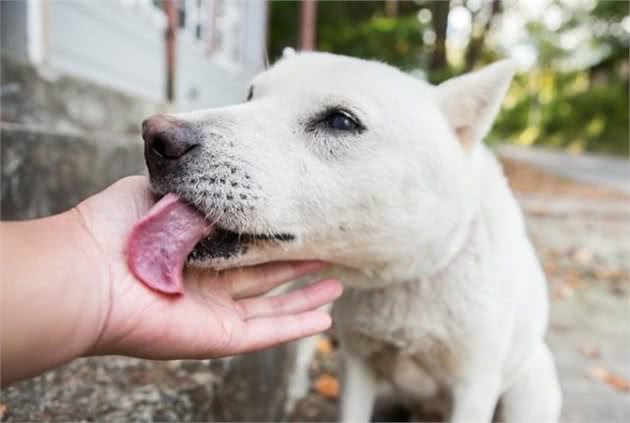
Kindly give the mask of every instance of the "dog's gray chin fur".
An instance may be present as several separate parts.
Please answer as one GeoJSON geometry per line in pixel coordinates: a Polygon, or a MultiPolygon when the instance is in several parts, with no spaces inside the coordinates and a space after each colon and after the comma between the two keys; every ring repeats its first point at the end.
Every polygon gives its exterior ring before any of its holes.
{"type": "Polygon", "coordinates": [[[262,232],[247,232],[241,229],[242,223],[252,219],[251,215],[255,213],[255,206],[251,204],[246,204],[240,196],[236,199],[233,194],[223,194],[219,199],[220,192],[210,190],[200,191],[182,181],[171,178],[167,181],[152,177],[152,189],[157,196],[162,196],[169,192],[177,194],[181,199],[190,204],[206,217],[206,220],[214,225],[215,229],[210,236],[200,241],[189,255],[187,260],[188,264],[201,264],[205,265],[228,260],[232,261],[247,253],[254,243],[290,242],[296,238],[294,234],[279,231],[262,232]]]}

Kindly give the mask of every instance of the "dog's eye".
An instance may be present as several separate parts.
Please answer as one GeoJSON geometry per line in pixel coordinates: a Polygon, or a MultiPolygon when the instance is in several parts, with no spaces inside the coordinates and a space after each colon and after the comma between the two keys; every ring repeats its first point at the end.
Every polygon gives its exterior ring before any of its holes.
{"type": "Polygon", "coordinates": [[[248,94],[246,100],[246,101],[250,101],[253,97],[253,86],[250,86],[249,89],[248,94]]]}
{"type": "Polygon", "coordinates": [[[307,132],[319,132],[324,131],[332,134],[333,135],[344,135],[344,133],[358,134],[362,132],[366,129],[358,118],[357,118],[350,112],[342,108],[336,107],[330,107],[332,108],[327,108],[315,116],[307,123],[305,128],[307,132]]]}
{"type": "Polygon", "coordinates": [[[358,122],[350,115],[346,112],[340,110],[336,110],[329,113],[325,118],[323,122],[329,129],[341,131],[356,131],[361,128],[358,122]]]}

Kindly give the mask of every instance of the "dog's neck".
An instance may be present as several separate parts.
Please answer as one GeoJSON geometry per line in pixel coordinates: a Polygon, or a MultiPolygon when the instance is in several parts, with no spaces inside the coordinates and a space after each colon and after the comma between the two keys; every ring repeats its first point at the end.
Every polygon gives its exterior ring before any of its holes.
{"type": "Polygon", "coordinates": [[[484,242],[482,247],[478,235],[480,231],[493,239],[499,238],[503,234],[523,227],[521,215],[516,202],[508,186],[500,166],[492,154],[484,146],[479,156],[479,177],[475,186],[482,188],[475,197],[477,202],[471,205],[470,214],[445,238],[438,254],[434,254],[431,260],[419,260],[416,251],[400,251],[396,259],[386,263],[369,263],[364,266],[351,267],[337,266],[332,272],[350,287],[362,289],[370,289],[417,280],[431,279],[435,275],[445,272],[454,260],[466,250],[477,249],[497,248],[498,244],[484,242]]]}

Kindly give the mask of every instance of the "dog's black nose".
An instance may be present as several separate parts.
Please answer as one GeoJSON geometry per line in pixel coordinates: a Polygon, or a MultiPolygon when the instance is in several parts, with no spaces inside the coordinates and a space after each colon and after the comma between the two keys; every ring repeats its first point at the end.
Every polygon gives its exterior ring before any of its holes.
{"type": "Polygon", "coordinates": [[[181,158],[198,145],[193,129],[185,123],[164,115],[155,115],[145,119],[142,123],[142,136],[145,142],[145,157],[149,166],[156,161],[175,161],[181,158]]]}

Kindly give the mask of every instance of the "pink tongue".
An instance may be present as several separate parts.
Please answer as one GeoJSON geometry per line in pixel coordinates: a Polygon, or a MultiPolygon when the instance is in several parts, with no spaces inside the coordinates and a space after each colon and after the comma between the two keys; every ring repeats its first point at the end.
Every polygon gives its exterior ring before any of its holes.
{"type": "Polygon", "coordinates": [[[184,202],[175,194],[167,194],[150,210],[148,214],[135,224],[130,237],[128,247],[128,265],[133,275],[152,289],[165,293],[183,293],[182,273],[185,260],[196,244],[211,233],[212,227],[205,220],[203,215],[191,206],[184,202]]]}

